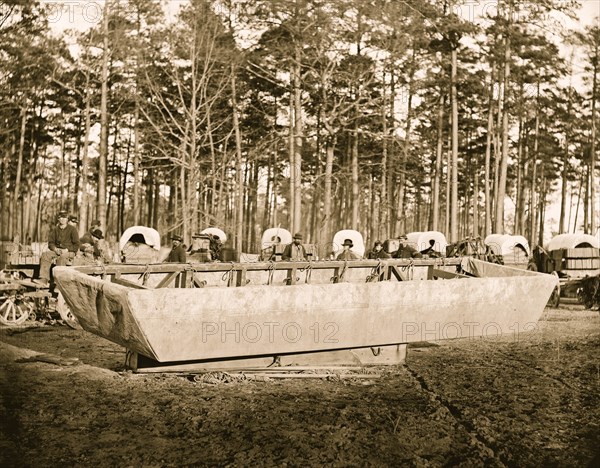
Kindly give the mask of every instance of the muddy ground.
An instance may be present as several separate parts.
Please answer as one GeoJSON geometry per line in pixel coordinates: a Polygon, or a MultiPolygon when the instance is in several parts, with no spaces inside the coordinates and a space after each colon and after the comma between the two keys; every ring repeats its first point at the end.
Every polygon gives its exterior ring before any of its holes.
{"type": "Polygon", "coordinates": [[[124,370],[124,351],[120,347],[86,332],[58,326],[0,330],[0,466],[150,466],[258,465],[263,466],[553,466],[600,466],[600,313],[573,308],[547,309],[535,330],[517,335],[427,343],[409,348],[405,365],[379,369],[379,378],[306,378],[254,381],[237,380],[227,383],[196,381],[193,375],[135,374],[124,370]]]}

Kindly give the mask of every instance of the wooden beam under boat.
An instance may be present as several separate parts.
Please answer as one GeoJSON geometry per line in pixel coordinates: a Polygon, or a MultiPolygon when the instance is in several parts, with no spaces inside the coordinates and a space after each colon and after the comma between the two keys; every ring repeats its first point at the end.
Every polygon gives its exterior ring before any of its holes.
{"type": "MultiPolygon", "coordinates": [[[[102,269],[95,275],[70,267],[55,267],[54,272],[56,283],[74,314],[85,329],[159,362],[171,362],[207,359],[222,359],[313,352],[392,345],[409,342],[496,335],[526,331],[535,326],[558,280],[554,276],[501,266],[471,259],[462,259],[461,272],[474,276],[460,279],[428,280],[426,275],[417,280],[365,282],[363,275],[361,282],[300,283],[294,285],[252,284],[241,287],[202,287],[141,289],[111,282],[106,272],[112,269],[116,273],[126,271],[147,274],[148,268],[131,270],[132,266],[112,266],[102,269]]],[[[319,262],[321,267],[334,271],[360,262],[319,262]]],[[[253,268],[254,264],[231,264],[230,271],[244,271],[244,267],[253,268]]],[[[166,271],[158,267],[155,271],[164,274],[178,267],[189,270],[187,265],[169,265],[166,271]]],[[[421,265],[427,271],[434,263],[421,265]]],[[[220,271],[228,271],[226,265],[219,265],[220,271]]],[[[371,267],[383,262],[373,262],[371,267]]],[[[216,268],[210,264],[202,267],[216,268]]]]}

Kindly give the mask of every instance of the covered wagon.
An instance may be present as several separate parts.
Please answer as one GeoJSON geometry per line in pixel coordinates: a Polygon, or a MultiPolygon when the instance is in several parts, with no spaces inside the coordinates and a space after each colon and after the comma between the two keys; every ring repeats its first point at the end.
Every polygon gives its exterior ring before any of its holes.
{"type": "Polygon", "coordinates": [[[527,268],[531,253],[530,247],[526,238],[520,235],[494,234],[490,234],[484,239],[484,243],[489,249],[493,255],[500,259],[503,264],[520,268],[527,268]]]}

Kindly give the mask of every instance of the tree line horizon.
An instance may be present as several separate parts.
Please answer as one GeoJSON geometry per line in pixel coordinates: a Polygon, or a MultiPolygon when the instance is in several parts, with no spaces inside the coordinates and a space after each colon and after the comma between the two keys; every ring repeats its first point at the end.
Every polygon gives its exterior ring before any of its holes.
{"type": "Polygon", "coordinates": [[[118,239],[127,226],[151,226],[164,235],[179,234],[189,242],[192,235],[212,225],[226,231],[239,253],[259,244],[263,230],[276,226],[304,234],[305,242],[327,244],[339,229],[360,230],[367,244],[415,231],[442,231],[450,242],[495,233],[524,235],[531,245],[543,244],[550,198],[559,191],[560,213],[557,234],[573,231],[596,234],[598,225],[596,133],[600,28],[592,25],[573,32],[556,17],[575,18],[579,2],[568,0],[498,0],[486,17],[465,19],[453,12],[470,2],[421,0],[188,0],[170,22],[159,0],[105,0],[100,21],[83,31],[54,31],[50,26],[56,12],[42,2],[4,0],[0,2],[0,76],[2,83],[0,147],[0,240],[44,241],[57,212],[65,209],[79,217],[80,235],[98,218],[107,237],[118,239]],[[514,217],[504,213],[507,202],[514,204],[514,217]],[[561,57],[560,50],[571,50],[569,57],[561,57]]]}

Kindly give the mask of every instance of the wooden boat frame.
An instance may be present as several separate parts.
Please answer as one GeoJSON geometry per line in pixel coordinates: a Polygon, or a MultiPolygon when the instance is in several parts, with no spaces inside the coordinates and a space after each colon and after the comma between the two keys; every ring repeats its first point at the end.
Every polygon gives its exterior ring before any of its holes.
{"type": "MultiPolygon", "coordinates": [[[[101,266],[57,267],[54,272],[57,285],[83,328],[122,345],[132,352],[131,366],[135,368],[217,363],[222,366],[227,363],[260,359],[347,350],[365,351],[376,356],[382,349],[391,350],[393,363],[402,358],[401,346],[409,342],[472,336],[458,322],[472,323],[481,315],[487,321],[493,320],[497,333],[512,333],[515,322],[524,331],[524,325],[537,322],[557,280],[550,276],[466,258],[441,258],[437,259],[387,259],[383,260],[227,263],[110,264],[101,266]],[[217,340],[209,343],[204,341],[205,324],[222,324],[229,334],[234,327],[268,322],[270,314],[276,314],[281,323],[294,323],[304,332],[318,322],[343,324],[347,329],[343,340],[313,343],[303,336],[301,342],[287,339],[256,343],[225,342],[226,335],[205,337],[217,340]],[[459,329],[452,336],[431,336],[431,327],[437,327],[439,335],[440,323],[459,329]],[[416,324],[422,317],[424,333],[407,335],[404,329],[405,322],[416,324]],[[192,338],[202,333],[202,343],[192,338]],[[470,278],[467,283],[451,280],[470,278]],[[478,277],[482,273],[493,277],[478,277]],[[369,297],[363,301],[356,298],[369,297]]],[[[473,336],[481,336],[485,331],[479,330],[473,336]]]]}

